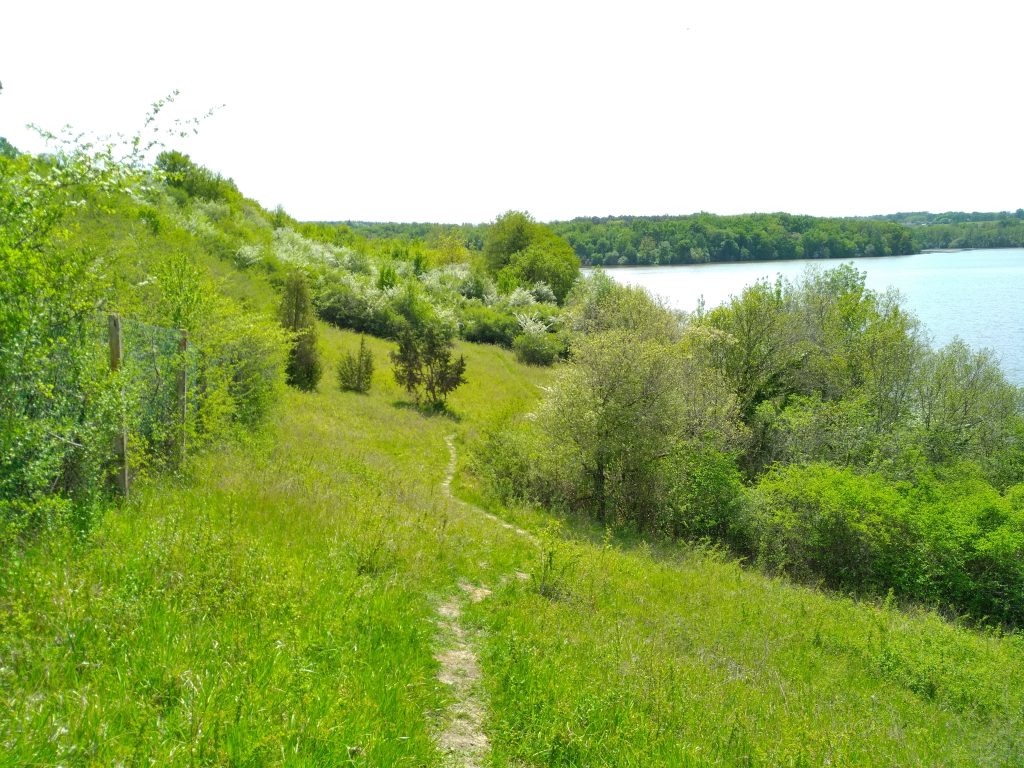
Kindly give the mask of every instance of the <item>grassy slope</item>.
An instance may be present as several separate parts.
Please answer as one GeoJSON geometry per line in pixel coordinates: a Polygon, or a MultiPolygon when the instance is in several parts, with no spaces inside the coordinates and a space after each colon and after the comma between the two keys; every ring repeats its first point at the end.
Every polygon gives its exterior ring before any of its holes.
{"type": "MultiPolygon", "coordinates": [[[[156,764],[423,765],[441,762],[430,736],[448,694],[435,680],[435,605],[463,579],[493,587],[495,594],[467,612],[477,635],[491,709],[487,724],[495,765],[816,765],[825,764],[1016,765],[1024,761],[1024,646],[1019,638],[988,637],[921,615],[862,605],[770,580],[700,553],[661,554],[551,538],[549,572],[536,548],[472,509],[448,504],[439,487],[448,458],[443,436],[455,432],[468,441],[490,420],[529,403],[548,373],[522,367],[497,348],[465,345],[470,383],[451,398],[458,420],[425,417],[406,407],[386,368],[387,343],[369,339],[379,367],[369,397],[336,392],[331,375],[339,347],[355,348],[355,335],[325,329],[328,373],[317,394],[288,393],[267,435],[202,459],[187,481],[153,483],[104,520],[87,543],[51,542],[5,564],[0,592],[0,761],[9,764],[156,764]],[[543,578],[552,588],[545,598],[528,582],[501,579],[518,568],[543,578]]],[[[527,510],[508,513],[535,529],[543,517],[527,510]]]]}
{"type": "MultiPolygon", "coordinates": [[[[444,706],[444,692],[435,681],[433,605],[463,577],[484,582],[528,556],[523,544],[487,519],[451,508],[439,488],[448,456],[443,436],[463,428],[448,418],[429,418],[394,404],[405,399],[382,369],[370,397],[340,393],[326,377],[318,394],[288,393],[274,425],[262,439],[202,459],[190,481],[177,485],[167,482],[141,489],[122,510],[108,516],[85,546],[56,542],[8,563],[0,588],[0,761],[12,765],[134,762],[335,765],[349,758],[362,765],[420,765],[438,760],[430,735],[430,714],[444,706]]],[[[469,348],[470,383],[451,403],[467,424],[500,402],[532,392],[528,377],[490,381],[483,371],[504,370],[508,354],[489,348],[469,348]]],[[[342,343],[354,346],[356,337],[327,330],[328,368],[342,343]]],[[[384,368],[386,343],[370,340],[380,368],[384,368]]]]}

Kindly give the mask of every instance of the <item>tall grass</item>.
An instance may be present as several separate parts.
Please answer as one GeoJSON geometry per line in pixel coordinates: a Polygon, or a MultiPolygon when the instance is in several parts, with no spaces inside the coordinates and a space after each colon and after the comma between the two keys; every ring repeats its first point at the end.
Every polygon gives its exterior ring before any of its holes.
{"type": "MultiPolygon", "coordinates": [[[[326,381],[313,393],[288,392],[265,433],[200,459],[181,480],[146,481],[127,505],[106,515],[87,538],[51,537],[9,554],[0,571],[0,763],[8,765],[443,765],[433,739],[451,695],[437,680],[435,607],[464,581],[489,587],[494,595],[465,609],[483,665],[492,765],[1019,765],[1023,761],[1024,649],[1020,637],[970,631],[929,614],[843,599],[759,575],[706,551],[660,550],[576,536],[541,535],[543,550],[465,505],[450,504],[440,487],[449,455],[443,438],[456,432],[463,464],[470,444],[506,412],[528,409],[549,372],[518,365],[509,351],[465,344],[468,383],[450,396],[451,415],[424,416],[409,404],[385,366],[377,370],[369,396],[342,392],[326,381]]],[[[323,328],[326,368],[357,341],[354,335],[323,328]]],[[[536,530],[547,517],[543,510],[494,508],[536,530]]],[[[376,360],[386,360],[391,344],[367,338],[376,360]]],[[[486,498],[468,481],[461,492],[486,498]]]]}
{"type": "MultiPolygon", "coordinates": [[[[425,418],[413,409],[394,407],[404,397],[382,371],[374,394],[363,398],[323,385],[320,393],[288,393],[273,426],[262,436],[203,459],[184,483],[159,482],[143,486],[127,506],[109,514],[86,540],[49,538],[7,560],[0,584],[0,761],[10,765],[73,764],[423,765],[439,760],[431,735],[447,695],[435,679],[433,605],[464,576],[486,582],[524,557],[524,549],[509,533],[450,504],[439,488],[448,455],[443,438],[458,424],[446,417],[425,418]]],[[[488,408],[480,382],[452,407],[468,421],[477,408],[488,408]]],[[[326,329],[326,346],[335,355],[342,334],[326,329]]],[[[382,342],[371,341],[378,359],[384,359],[382,342]]]]}

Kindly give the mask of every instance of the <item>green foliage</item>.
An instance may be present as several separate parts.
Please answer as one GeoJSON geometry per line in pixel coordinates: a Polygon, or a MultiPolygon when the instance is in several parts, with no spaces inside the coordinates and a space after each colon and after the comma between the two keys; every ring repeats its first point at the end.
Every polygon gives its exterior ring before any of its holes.
{"type": "Polygon", "coordinates": [[[231,202],[239,200],[241,196],[234,182],[195,164],[188,155],[171,150],[162,152],[156,159],[155,168],[163,177],[170,188],[183,194],[178,197],[179,202],[186,202],[189,197],[215,201],[226,201],[231,202]]]}
{"type": "Polygon", "coordinates": [[[579,263],[570,245],[547,227],[534,221],[528,214],[510,210],[489,227],[483,250],[483,254],[490,271],[497,276],[499,288],[503,293],[510,293],[517,287],[542,283],[549,286],[557,302],[562,303],[579,274],[579,263]]]}
{"type": "Polygon", "coordinates": [[[918,440],[916,422],[921,417],[919,383],[927,356],[917,320],[899,308],[897,295],[879,294],[864,288],[864,275],[846,264],[823,273],[809,270],[800,281],[756,282],[726,304],[694,318],[702,332],[696,338],[700,354],[723,372],[739,396],[745,420],[755,434],[744,461],[748,474],[754,477],[775,460],[825,460],[862,465],[899,463],[898,455],[918,440]]]}
{"type": "Polygon", "coordinates": [[[775,469],[754,489],[752,522],[758,559],[766,566],[805,581],[820,581],[833,588],[879,595],[890,589],[900,596],[968,614],[974,618],[1019,625],[1024,616],[1024,518],[1012,503],[970,472],[961,470],[945,478],[921,478],[915,486],[893,484],[880,476],[816,464],[775,469]]]}
{"type": "MultiPolygon", "coordinates": [[[[569,297],[563,322],[569,329],[571,359],[547,391],[534,418],[512,423],[492,436],[485,451],[492,486],[505,498],[525,498],[671,538],[706,539],[757,559],[764,568],[840,590],[875,595],[886,593],[1013,626],[1021,622],[1020,603],[1011,597],[1022,575],[1015,563],[1021,531],[998,492],[1021,481],[1024,464],[1024,405],[1021,391],[1008,383],[989,352],[973,352],[959,341],[937,351],[928,350],[916,319],[900,309],[897,295],[866,290],[863,274],[844,264],[828,272],[808,271],[799,281],[758,282],[721,307],[686,318],[664,309],[644,292],[618,286],[600,272],[578,282],[569,297]],[[965,466],[972,466],[970,487],[955,479],[965,466]],[[745,493],[736,458],[755,489],[745,493]]],[[[526,359],[527,343],[540,344],[548,334],[523,334],[515,349],[526,359]]]]}
{"type": "Polygon", "coordinates": [[[541,366],[550,366],[558,360],[564,349],[563,345],[555,335],[544,330],[520,333],[513,341],[513,347],[517,360],[525,364],[541,366]]]}
{"type": "Polygon", "coordinates": [[[462,312],[463,335],[466,340],[481,343],[489,343],[511,348],[515,339],[519,334],[521,329],[517,318],[510,312],[496,308],[483,305],[468,305],[462,312]]]}
{"type": "Polygon", "coordinates": [[[499,284],[503,278],[510,284],[528,285],[540,283],[550,287],[557,303],[562,304],[579,275],[579,264],[576,256],[567,242],[545,230],[539,230],[539,233],[527,247],[511,255],[508,263],[499,273],[499,284]]]}
{"type": "Polygon", "coordinates": [[[329,274],[320,279],[315,302],[320,317],[334,326],[372,334],[380,337],[391,338],[395,336],[400,326],[400,318],[393,301],[389,301],[378,289],[352,277],[339,274],[329,274]]]}
{"type": "Polygon", "coordinates": [[[280,311],[280,318],[283,328],[292,335],[292,343],[286,368],[287,381],[291,385],[306,391],[311,391],[315,389],[322,375],[322,367],[317,346],[317,335],[312,303],[304,275],[298,272],[292,272],[286,280],[280,311]]]}
{"type": "Polygon", "coordinates": [[[805,467],[795,466],[777,469],[762,479],[756,489],[754,522],[757,556],[768,569],[784,571],[805,582],[820,579],[829,587],[876,593],[892,587],[902,592],[913,580],[911,575],[916,569],[912,560],[914,551],[907,507],[900,493],[880,477],[859,475],[825,465],[816,464],[805,467]]]}
{"type": "Polygon", "coordinates": [[[738,394],[742,411],[748,420],[761,402],[785,395],[795,389],[799,369],[805,358],[806,352],[795,313],[789,312],[781,281],[774,285],[763,280],[744,289],[742,295],[708,313],[705,323],[718,334],[707,336],[708,352],[716,367],[722,371],[738,394]]]}
{"type": "Polygon", "coordinates": [[[571,244],[582,263],[598,265],[639,264],[679,264],[760,260],[836,258],[906,254],[916,252],[911,230],[897,223],[853,219],[819,218],[780,213],[725,216],[701,213],[687,216],[584,218],[552,223],[551,228],[571,244]]]}
{"type": "Polygon", "coordinates": [[[495,274],[509,264],[515,254],[528,248],[534,240],[540,227],[528,213],[516,211],[509,211],[497,218],[489,228],[483,250],[483,254],[490,271],[495,274]]]}
{"type": "Polygon", "coordinates": [[[727,545],[737,552],[742,552],[748,547],[749,535],[746,502],[741,476],[733,454],[694,441],[682,444],[667,457],[662,468],[667,482],[665,506],[659,516],[661,532],[674,538],[683,538],[691,541],[706,540],[727,545]]]}
{"type": "Polygon", "coordinates": [[[378,273],[377,284],[377,288],[382,291],[386,290],[395,286],[398,282],[398,274],[393,264],[383,264],[378,273]]]}
{"type": "MultiPolygon", "coordinates": [[[[607,331],[577,340],[569,361],[546,392],[534,421],[512,427],[512,434],[500,434],[496,438],[504,447],[494,446],[495,459],[508,479],[519,478],[519,492],[570,509],[583,511],[602,523],[628,524],[643,530],[670,530],[676,534],[704,532],[705,524],[682,518],[692,513],[667,467],[684,464],[701,443],[711,450],[728,450],[742,440],[742,430],[736,420],[735,399],[723,388],[721,379],[684,354],[681,348],[656,341],[638,340],[626,331],[607,331]]],[[[723,510],[732,502],[722,499],[723,510]]]]}
{"type": "Polygon", "coordinates": [[[408,323],[398,337],[398,350],[390,353],[395,379],[415,400],[418,406],[422,403],[433,409],[440,410],[446,408],[447,396],[465,381],[465,358],[452,359],[454,330],[441,320],[432,318],[408,323]]]}
{"type": "Polygon", "coordinates": [[[20,152],[4,137],[0,136],[0,158],[13,159],[19,156],[20,152]]]}
{"type": "Polygon", "coordinates": [[[340,390],[364,393],[369,392],[372,382],[374,367],[373,355],[366,346],[365,339],[361,337],[358,353],[349,352],[339,360],[337,371],[340,390]]]}
{"type": "Polygon", "coordinates": [[[682,334],[683,322],[679,313],[670,309],[641,288],[619,285],[606,274],[599,270],[576,284],[568,299],[567,306],[567,325],[576,333],[585,335],[614,330],[629,331],[636,339],[668,342],[678,341],[682,334]]]}
{"type": "Polygon", "coordinates": [[[958,338],[945,347],[924,357],[915,382],[915,410],[918,415],[923,446],[931,461],[940,463],[954,459],[984,460],[985,456],[997,455],[1017,438],[1017,421],[1024,412],[1024,393],[1007,381],[991,351],[974,352],[958,338]]]}
{"type": "Polygon", "coordinates": [[[1024,246],[1024,208],[1011,212],[947,212],[935,214],[925,212],[892,214],[873,218],[898,222],[910,230],[915,246],[920,249],[966,249],[1020,247],[1024,246]]]}

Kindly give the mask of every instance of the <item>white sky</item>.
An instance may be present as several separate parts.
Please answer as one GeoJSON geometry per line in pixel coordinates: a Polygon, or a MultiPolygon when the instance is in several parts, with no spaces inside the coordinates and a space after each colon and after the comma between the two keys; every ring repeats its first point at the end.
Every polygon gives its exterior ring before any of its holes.
{"type": "Polygon", "coordinates": [[[97,132],[135,131],[152,102],[175,89],[182,91],[173,114],[192,117],[223,103],[195,137],[175,145],[195,160],[235,179],[244,193],[302,219],[482,222],[512,208],[529,210],[542,221],[584,215],[776,211],[825,215],[854,215],[915,210],[1000,210],[1024,207],[1024,104],[1020,45],[1024,8],[1020,0],[748,2],[428,2],[154,2],[13,0],[0,9],[0,133],[21,149],[42,149],[24,126],[32,121],[52,131],[67,123],[97,132]]]}

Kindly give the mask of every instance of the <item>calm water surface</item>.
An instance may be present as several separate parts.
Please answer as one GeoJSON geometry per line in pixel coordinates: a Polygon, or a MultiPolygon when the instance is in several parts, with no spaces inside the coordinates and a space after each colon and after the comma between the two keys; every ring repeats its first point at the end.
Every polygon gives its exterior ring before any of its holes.
{"type": "MultiPolygon", "coordinates": [[[[942,346],[958,335],[974,348],[989,347],[998,354],[1008,378],[1016,384],[1024,386],[1024,248],[919,254],[910,256],[853,259],[848,261],[866,274],[867,287],[881,292],[892,286],[903,294],[905,307],[913,311],[926,326],[936,346],[942,346]]],[[[759,278],[773,279],[778,275],[791,279],[800,276],[809,264],[826,269],[841,262],[800,260],[675,266],[608,268],[606,272],[618,282],[641,286],[665,298],[677,308],[692,312],[702,295],[708,308],[721,304],[759,278]]]]}

